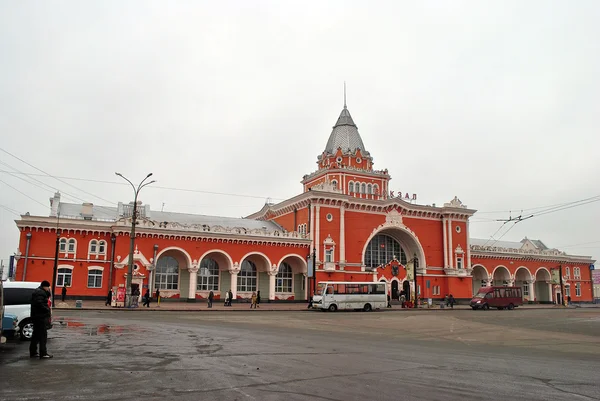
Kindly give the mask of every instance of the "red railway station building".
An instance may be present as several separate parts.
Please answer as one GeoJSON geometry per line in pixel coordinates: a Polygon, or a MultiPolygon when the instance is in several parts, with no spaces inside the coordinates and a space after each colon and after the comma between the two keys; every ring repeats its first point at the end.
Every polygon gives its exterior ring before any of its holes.
{"type": "MultiPolygon", "coordinates": [[[[376,170],[348,109],[345,105],[318,160],[318,169],[302,178],[303,192],[278,204],[267,203],[261,210],[245,218],[231,218],[157,211],[146,204],[138,204],[138,210],[132,282],[143,294],[143,288],[160,289],[161,297],[194,301],[206,297],[211,290],[220,298],[230,289],[236,299],[247,298],[256,290],[264,300],[306,300],[314,290],[307,260],[316,254],[316,281],[385,281],[394,298],[402,289],[414,293],[415,285],[421,299],[442,299],[448,293],[458,299],[469,299],[482,286],[520,286],[525,301],[550,303],[571,295],[572,302],[592,302],[591,257],[568,254],[546,246],[543,242],[526,238],[519,242],[478,240],[469,237],[469,220],[476,212],[455,197],[441,206],[416,204],[416,195],[394,192],[388,169],[376,170]],[[417,260],[416,280],[409,273],[417,260]],[[555,279],[562,272],[563,286],[555,279]]],[[[47,281],[53,274],[57,235],[59,240],[57,287],[67,286],[69,298],[104,298],[109,289],[124,286],[128,270],[133,204],[120,203],[115,206],[64,203],[57,192],[50,200],[51,212],[49,216],[22,215],[16,222],[20,236],[14,280],[47,281]]]]}

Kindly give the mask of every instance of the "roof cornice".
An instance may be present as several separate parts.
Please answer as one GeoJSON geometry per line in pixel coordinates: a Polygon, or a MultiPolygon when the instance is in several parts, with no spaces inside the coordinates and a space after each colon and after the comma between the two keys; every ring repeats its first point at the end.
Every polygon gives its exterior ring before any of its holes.
{"type": "Polygon", "coordinates": [[[246,217],[260,220],[267,219],[291,212],[295,209],[306,207],[311,203],[323,205],[343,205],[347,209],[351,209],[365,211],[383,212],[385,213],[394,208],[399,208],[407,213],[403,213],[405,217],[432,217],[436,218],[451,217],[458,219],[467,219],[474,214],[476,210],[464,208],[446,207],[439,208],[431,206],[412,204],[398,197],[390,199],[380,200],[373,200],[357,198],[352,196],[338,193],[319,191],[308,191],[277,204],[267,204],[259,211],[246,217]]]}

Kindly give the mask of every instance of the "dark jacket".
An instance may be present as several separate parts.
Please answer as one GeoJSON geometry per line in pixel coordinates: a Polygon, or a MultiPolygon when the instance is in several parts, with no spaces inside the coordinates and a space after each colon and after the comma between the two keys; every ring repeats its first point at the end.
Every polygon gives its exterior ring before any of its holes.
{"type": "Polygon", "coordinates": [[[49,303],[49,295],[43,288],[39,287],[32,292],[31,309],[31,315],[30,315],[33,320],[42,320],[50,318],[51,314],[49,303]]]}

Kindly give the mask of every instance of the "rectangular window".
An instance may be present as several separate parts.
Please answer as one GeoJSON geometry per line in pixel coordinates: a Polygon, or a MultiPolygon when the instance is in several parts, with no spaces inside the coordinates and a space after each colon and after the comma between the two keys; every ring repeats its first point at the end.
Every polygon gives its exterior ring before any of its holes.
{"type": "Polygon", "coordinates": [[[88,288],[102,288],[102,270],[97,269],[93,269],[88,271],[88,288]]]}
{"type": "Polygon", "coordinates": [[[457,269],[462,269],[463,267],[463,259],[462,257],[458,257],[457,260],[457,269]]]}
{"type": "Polygon", "coordinates": [[[99,246],[99,254],[105,254],[105,243],[104,241],[100,241],[99,246]]]}
{"type": "Polygon", "coordinates": [[[528,284],[524,284],[522,288],[523,292],[524,297],[525,296],[529,296],[529,286],[528,284]]]}
{"type": "Polygon", "coordinates": [[[570,277],[570,269],[571,268],[567,267],[565,269],[565,276],[568,280],[570,277]]]}
{"type": "Polygon", "coordinates": [[[330,263],[333,262],[333,249],[327,249],[325,252],[325,261],[326,263],[330,263]]]}
{"type": "Polygon", "coordinates": [[[60,242],[60,248],[59,246],[60,252],[66,252],[67,246],[67,244],[66,239],[61,239],[60,242]]]}
{"type": "Polygon", "coordinates": [[[579,267],[574,267],[574,278],[577,280],[581,279],[581,271],[579,267]]]}
{"type": "Polygon", "coordinates": [[[581,295],[581,288],[580,283],[576,283],[575,286],[576,293],[576,297],[580,297],[581,295]]]}
{"type": "Polygon", "coordinates": [[[58,271],[56,286],[58,287],[62,287],[64,286],[69,287],[71,286],[72,276],[72,271],[71,269],[60,268],[58,271]]]}
{"type": "Polygon", "coordinates": [[[570,286],[565,286],[565,296],[569,296],[571,295],[570,292],[570,286]]]}

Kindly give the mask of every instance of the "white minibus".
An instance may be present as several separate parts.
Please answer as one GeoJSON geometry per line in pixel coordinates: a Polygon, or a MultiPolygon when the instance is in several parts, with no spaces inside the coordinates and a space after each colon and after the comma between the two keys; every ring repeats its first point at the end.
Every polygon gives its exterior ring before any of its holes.
{"type": "Polygon", "coordinates": [[[320,282],[318,288],[318,292],[313,298],[313,308],[330,311],[343,310],[358,310],[371,311],[374,309],[386,308],[387,304],[386,283],[382,282],[320,282]]]}

